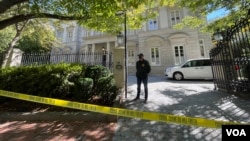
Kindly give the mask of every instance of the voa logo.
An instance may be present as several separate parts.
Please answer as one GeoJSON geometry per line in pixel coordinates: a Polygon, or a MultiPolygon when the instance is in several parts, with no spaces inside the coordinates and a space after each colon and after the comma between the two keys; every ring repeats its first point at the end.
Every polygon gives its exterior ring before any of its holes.
{"type": "Polygon", "coordinates": [[[246,136],[246,133],[244,129],[226,129],[226,132],[228,136],[232,136],[230,135],[235,136],[246,136]]]}

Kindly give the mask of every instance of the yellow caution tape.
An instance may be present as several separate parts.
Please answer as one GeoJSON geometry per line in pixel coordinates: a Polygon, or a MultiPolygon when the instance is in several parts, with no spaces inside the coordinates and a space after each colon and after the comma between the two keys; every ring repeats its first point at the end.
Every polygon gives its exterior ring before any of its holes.
{"type": "Polygon", "coordinates": [[[13,92],[8,91],[0,90],[0,96],[2,96],[12,98],[39,103],[63,107],[88,111],[100,113],[113,115],[132,118],[137,118],[147,120],[157,121],[169,123],[174,123],[178,124],[195,126],[213,128],[221,128],[222,125],[240,124],[242,123],[236,122],[229,122],[212,120],[203,118],[180,116],[175,115],[158,113],[154,112],[145,112],[141,111],[109,107],[90,104],[76,102],[58,99],[35,96],[13,92]]]}

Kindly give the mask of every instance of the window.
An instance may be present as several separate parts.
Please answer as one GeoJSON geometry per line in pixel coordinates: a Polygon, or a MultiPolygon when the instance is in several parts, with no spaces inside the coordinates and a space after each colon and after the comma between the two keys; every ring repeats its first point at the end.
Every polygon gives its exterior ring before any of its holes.
{"type": "Polygon", "coordinates": [[[86,37],[89,37],[91,33],[90,31],[86,31],[86,37]]]}
{"type": "Polygon", "coordinates": [[[134,50],[128,50],[128,65],[133,66],[135,65],[135,59],[134,50]]]}
{"type": "Polygon", "coordinates": [[[87,30],[86,33],[86,37],[91,37],[93,35],[93,31],[91,30],[87,30]]]}
{"type": "Polygon", "coordinates": [[[203,66],[211,66],[211,61],[209,60],[204,60],[204,62],[203,66]]]}
{"type": "Polygon", "coordinates": [[[69,31],[68,34],[68,38],[72,38],[73,36],[73,35],[72,31],[69,31]]]}
{"type": "Polygon", "coordinates": [[[174,25],[180,22],[181,18],[180,20],[180,12],[178,11],[172,11],[171,14],[170,18],[171,16],[171,21],[172,25],[174,25]]]}
{"type": "Polygon", "coordinates": [[[148,25],[148,29],[151,30],[157,30],[158,28],[158,23],[156,19],[151,19],[150,21],[149,19],[148,25]]]}
{"type": "Polygon", "coordinates": [[[202,39],[199,40],[199,45],[200,49],[201,57],[205,57],[205,51],[204,40],[202,39]]]}
{"type": "Polygon", "coordinates": [[[192,60],[194,61],[190,61],[185,64],[184,67],[196,67],[207,66],[211,66],[211,64],[210,60],[192,60]]]}
{"type": "Polygon", "coordinates": [[[67,39],[68,41],[72,41],[73,39],[73,32],[72,31],[68,31],[67,35],[67,39]]]}
{"type": "Polygon", "coordinates": [[[158,47],[154,47],[156,48],[151,48],[151,64],[154,65],[159,65],[160,63],[159,49],[158,47]]]}
{"type": "Polygon", "coordinates": [[[135,30],[130,29],[128,30],[127,31],[127,35],[135,35],[135,30]]]}
{"type": "Polygon", "coordinates": [[[57,38],[61,41],[63,41],[63,30],[58,30],[57,33],[57,38]]]}
{"type": "Polygon", "coordinates": [[[174,49],[175,65],[178,65],[184,62],[184,50],[183,46],[175,46],[174,49]]]}
{"type": "Polygon", "coordinates": [[[100,31],[95,31],[94,34],[96,36],[104,34],[100,31]]]}

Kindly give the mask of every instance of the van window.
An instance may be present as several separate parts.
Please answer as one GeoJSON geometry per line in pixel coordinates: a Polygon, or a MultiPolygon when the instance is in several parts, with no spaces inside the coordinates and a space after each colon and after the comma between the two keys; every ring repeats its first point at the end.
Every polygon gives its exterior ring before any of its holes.
{"type": "Polygon", "coordinates": [[[188,62],[187,62],[182,66],[183,68],[186,67],[191,67],[191,61],[190,61],[188,62]]]}
{"type": "Polygon", "coordinates": [[[183,67],[194,67],[207,66],[211,66],[211,64],[210,60],[193,60],[191,61],[190,61],[184,64],[183,67]]]}
{"type": "Polygon", "coordinates": [[[203,66],[211,66],[211,61],[209,60],[204,60],[204,62],[203,66]]]}
{"type": "Polygon", "coordinates": [[[196,67],[205,66],[211,66],[211,64],[210,60],[196,60],[192,61],[191,65],[192,63],[192,67],[196,67]]]}
{"type": "Polygon", "coordinates": [[[194,61],[190,61],[184,64],[183,67],[196,67],[198,63],[198,60],[192,60],[194,61]]]}
{"type": "Polygon", "coordinates": [[[195,67],[200,66],[201,63],[200,60],[193,60],[188,62],[184,65],[188,65],[190,67],[195,67]]]}

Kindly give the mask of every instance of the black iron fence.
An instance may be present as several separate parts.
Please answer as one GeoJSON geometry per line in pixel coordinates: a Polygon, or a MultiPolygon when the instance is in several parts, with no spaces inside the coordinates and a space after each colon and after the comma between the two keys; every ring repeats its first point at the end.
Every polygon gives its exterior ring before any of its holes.
{"type": "Polygon", "coordinates": [[[51,53],[36,52],[32,53],[26,53],[22,54],[21,66],[22,65],[33,65],[52,64],[64,62],[67,63],[79,63],[89,65],[102,65],[108,68],[112,73],[113,69],[113,61],[112,57],[113,57],[111,52],[104,52],[106,53],[100,52],[87,52],[78,54],[64,53],[51,53]]]}
{"type": "Polygon", "coordinates": [[[212,72],[213,70],[215,88],[225,90],[229,93],[244,94],[250,94],[250,9],[247,16],[247,17],[235,23],[235,25],[231,27],[217,35],[217,37],[220,36],[215,48],[210,51],[210,55],[212,62],[212,72]]]}

